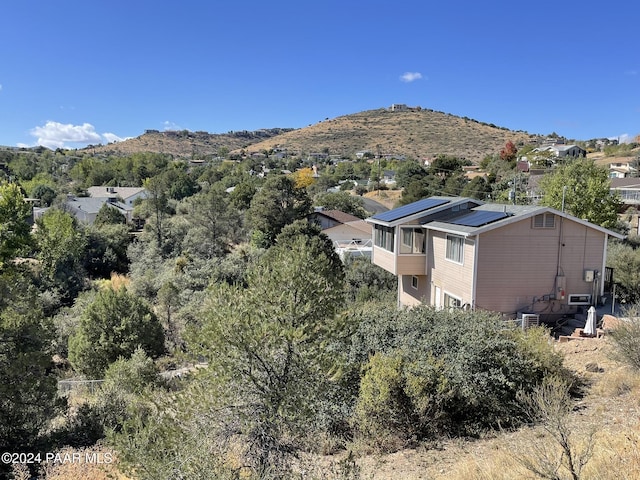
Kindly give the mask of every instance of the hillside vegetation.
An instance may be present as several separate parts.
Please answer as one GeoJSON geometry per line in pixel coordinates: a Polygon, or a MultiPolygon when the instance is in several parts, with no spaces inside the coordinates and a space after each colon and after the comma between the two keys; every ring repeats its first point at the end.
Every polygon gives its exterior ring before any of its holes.
{"type": "Polygon", "coordinates": [[[431,158],[439,154],[452,155],[469,160],[476,163],[489,154],[496,154],[510,139],[515,145],[534,142],[539,137],[521,131],[517,132],[446,113],[430,110],[392,112],[386,109],[376,109],[343,116],[323,121],[305,128],[288,132],[250,146],[247,151],[268,150],[277,146],[292,152],[302,152],[306,153],[327,151],[331,154],[350,156],[359,151],[369,151],[382,154],[403,155],[417,159],[422,158],[431,158]]]}
{"type": "Polygon", "coordinates": [[[138,137],[121,142],[102,146],[92,146],[87,149],[94,153],[117,154],[130,154],[140,152],[168,153],[180,157],[202,157],[219,155],[222,148],[237,153],[259,152],[278,148],[287,150],[290,154],[303,156],[316,151],[350,157],[359,151],[406,156],[410,158],[431,158],[439,154],[454,155],[476,163],[489,154],[495,154],[509,140],[518,145],[535,142],[539,137],[520,131],[514,131],[466,118],[427,109],[408,111],[392,112],[386,109],[376,109],[329,119],[301,129],[274,128],[251,132],[245,131],[214,134],[203,132],[175,131],[149,131],[138,137]]]}
{"type": "Polygon", "coordinates": [[[245,148],[254,143],[263,141],[291,130],[286,128],[273,128],[254,131],[233,131],[223,134],[215,134],[199,131],[194,132],[186,130],[176,131],[169,131],[147,130],[143,135],[120,142],[112,143],[105,145],[93,145],[82,149],[91,153],[98,153],[112,155],[128,155],[136,153],[147,152],[169,154],[179,157],[200,158],[221,155],[223,150],[230,151],[245,148]]]}

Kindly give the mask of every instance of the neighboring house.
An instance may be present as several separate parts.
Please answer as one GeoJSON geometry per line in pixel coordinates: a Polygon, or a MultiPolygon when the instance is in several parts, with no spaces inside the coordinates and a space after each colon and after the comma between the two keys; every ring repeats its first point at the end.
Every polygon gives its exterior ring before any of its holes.
{"type": "Polygon", "coordinates": [[[353,215],[337,210],[325,210],[319,207],[316,211],[308,215],[307,218],[320,226],[322,230],[324,230],[332,227],[361,219],[353,215]]]}
{"type": "Polygon", "coordinates": [[[137,199],[147,199],[148,193],[145,188],[137,187],[120,187],[98,186],[92,186],[87,189],[87,191],[90,197],[95,198],[110,198],[115,197],[120,198],[125,205],[132,206],[137,199]]]}
{"type": "Polygon", "coordinates": [[[624,205],[638,207],[640,204],[640,178],[611,178],[610,191],[613,193],[617,193],[624,205]]]}
{"type": "Polygon", "coordinates": [[[536,148],[532,150],[532,153],[541,152],[550,152],[556,157],[560,158],[567,157],[571,157],[575,158],[580,157],[586,157],[586,150],[576,145],[554,144],[536,148]]]}
{"type": "Polygon", "coordinates": [[[307,216],[309,221],[317,223],[321,228],[323,233],[327,235],[332,242],[336,251],[344,262],[345,256],[364,256],[371,257],[371,226],[363,220],[350,214],[337,210],[318,210],[307,216]]]}
{"type": "Polygon", "coordinates": [[[608,237],[623,238],[620,234],[547,207],[488,204],[470,198],[450,197],[431,197],[370,217],[367,221],[372,224],[374,244],[372,262],[399,277],[398,302],[401,307],[424,303],[440,308],[461,307],[499,312],[506,318],[514,318],[520,313],[540,314],[543,319],[550,320],[597,302],[604,293],[603,274],[605,268],[608,237]]]}
{"type": "Polygon", "coordinates": [[[371,226],[363,220],[357,219],[325,229],[323,233],[327,235],[331,240],[340,258],[344,261],[347,256],[355,257],[356,256],[365,256],[371,259],[372,247],[371,226]]]}
{"type": "Polygon", "coordinates": [[[618,163],[609,163],[609,178],[615,178],[638,177],[638,170],[629,163],[616,162],[618,163]]]}
{"type": "Polygon", "coordinates": [[[107,203],[109,207],[117,209],[125,217],[128,224],[133,221],[133,205],[127,205],[121,202],[117,201],[116,197],[101,197],[97,198],[89,197],[76,197],[72,195],[68,195],[65,204],[67,210],[72,214],[81,222],[87,224],[93,224],[100,209],[107,203]]]}
{"type": "Polygon", "coordinates": [[[380,181],[386,185],[395,185],[396,183],[396,172],[393,170],[384,170],[380,181]]]}

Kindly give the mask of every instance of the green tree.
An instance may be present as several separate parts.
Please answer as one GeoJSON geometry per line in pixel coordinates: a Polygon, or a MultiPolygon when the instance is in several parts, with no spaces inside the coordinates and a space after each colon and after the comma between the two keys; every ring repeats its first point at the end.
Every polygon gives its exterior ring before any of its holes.
{"type": "Polygon", "coordinates": [[[40,203],[42,207],[50,206],[53,202],[56,196],[56,192],[51,186],[44,184],[37,184],[31,192],[31,196],[40,200],[40,203]]]}
{"type": "Polygon", "coordinates": [[[267,178],[260,191],[252,198],[251,205],[246,214],[247,221],[250,228],[259,233],[262,239],[260,243],[267,247],[273,244],[275,238],[285,225],[292,223],[295,219],[300,219],[312,211],[312,203],[305,189],[296,188],[293,180],[285,176],[276,176],[267,178]]]}
{"type": "Polygon", "coordinates": [[[364,203],[361,197],[351,195],[346,192],[337,192],[333,193],[323,193],[316,196],[314,200],[315,204],[323,207],[328,210],[338,210],[355,216],[363,219],[369,216],[364,207],[364,203]]]}
{"type": "Polygon", "coordinates": [[[41,262],[42,277],[45,287],[59,292],[65,302],[71,301],[83,287],[85,274],[82,264],[82,259],[86,242],[86,238],[78,227],[75,217],[58,209],[49,209],[37,222],[36,241],[38,249],[38,258],[41,262]]]}
{"type": "Polygon", "coordinates": [[[347,257],[345,261],[345,277],[347,284],[350,300],[360,302],[377,300],[392,303],[395,301],[397,293],[397,277],[371,262],[370,258],[364,257],[347,257]]]}
{"type": "Polygon", "coordinates": [[[608,246],[607,253],[607,266],[613,268],[614,279],[616,283],[616,296],[618,302],[626,304],[635,304],[640,302],[640,270],[640,249],[634,247],[627,242],[611,241],[608,246]]]}
{"type": "Polygon", "coordinates": [[[220,409],[230,413],[246,438],[249,458],[259,476],[281,464],[293,440],[302,441],[301,432],[313,416],[317,401],[322,397],[322,386],[328,381],[335,356],[325,348],[330,340],[341,334],[342,325],[335,316],[343,301],[342,277],[333,259],[327,258],[320,244],[308,243],[304,235],[274,245],[249,273],[247,289],[220,285],[213,290],[204,325],[192,333],[191,346],[198,346],[197,351],[208,358],[216,392],[221,402],[220,409]]]}
{"type": "Polygon", "coordinates": [[[557,166],[553,173],[545,175],[538,184],[543,196],[541,203],[561,211],[564,202],[564,210],[572,215],[609,229],[616,228],[618,221],[618,212],[621,204],[618,197],[610,193],[610,180],[606,169],[595,164],[593,159],[576,159],[565,164],[557,166]]]}
{"type": "Polygon", "coordinates": [[[470,165],[469,160],[460,159],[456,156],[439,154],[431,163],[428,168],[429,173],[442,176],[448,176],[462,172],[462,167],[470,165]]]}
{"type": "Polygon", "coordinates": [[[25,201],[19,187],[15,184],[0,185],[0,271],[7,261],[12,259],[30,244],[30,227],[27,221],[31,214],[31,207],[25,201]]]}
{"type": "Polygon", "coordinates": [[[175,200],[180,200],[192,196],[200,190],[200,187],[193,176],[187,172],[177,168],[173,168],[163,173],[163,180],[166,185],[168,185],[168,193],[169,197],[175,200]]]}
{"type": "Polygon", "coordinates": [[[213,186],[209,191],[198,194],[190,198],[187,204],[188,213],[186,219],[190,227],[182,246],[189,251],[195,253],[204,258],[220,257],[229,252],[230,248],[241,237],[241,221],[242,217],[239,211],[231,205],[229,195],[219,188],[213,186]]]}
{"type": "MultiPolygon", "coordinates": [[[[2,271],[0,277],[0,451],[32,451],[42,439],[40,435],[49,421],[58,412],[60,404],[56,401],[57,391],[56,379],[52,372],[51,351],[52,325],[44,316],[30,278],[17,271],[2,271]]],[[[0,477],[3,471],[0,464],[0,477]]]]}
{"type": "Polygon", "coordinates": [[[104,203],[98,212],[95,219],[94,223],[98,228],[106,224],[126,224],[126,217],[120,213],[117,209],[112,207],[107,204],[109,203],[104,203]]]}
{"type": "Polygon", "coordinates": [[[410,182],[416,180],[420,180],[428,174],[426,170],[418,161],[406,161],[399,166],[396,172],[396,183],[399,188],[404,188],[409,185],[410,182]]]}
{"type": "MultiPolygon", "coordinates": [[[[131,237],[128,226],[122,224],[104,223],[100,226],[95,224],[85,229],[86,241],[87,241],[83,259],[83,264],[89,276],[96,278],[109,278],[112,273],[127,273],[129,266],[129,261],[127,255],[127,249],[131,242],[131,237]]],[[[116,212],[116,215],[123,216],[116,212]]]]}
{"type": "Polygon", "coordinates": [[[151,223],[149,227],[154,233],[158,247],[162,250],[167,232],[166,231],[166,220],[170,212],[167,186],[163,178],[157,177],[149,178],[144,181],[144,187],[148,192],[148,198],[143,202],[149,215],[153,221],[151,223]]]}
{"type": "Polygon", "coordinates": [[[322,256],[328,263],[328,268],[326,272],[331,278],[332,285],[341,286],[344,279],[344,271],[343,264],[337,254],[329,237],[323,233],[317,224],[309,222],[306,220],[298,220],[284,227],[278,235],[274,246],[271,251],[267,251],[267,262],[270,255],[274,252],[284,252],[294,248],[297,242],[304,242],[308,250],[322,256]]]}
{"type": "Polygon", "coordinates": [[[471,180],[465,185],[460,194],[461,196],[473,198],[481,200],[485,200],[491,192],[491,186],[487,180],[483,177],[477,176],[471,180]]]}
{"type": "Polygon", "coordinates": [[[162,327],[156,316],[146,304],[132,295],[124,287],[117,290],[111,288],[101,291],[87,308],[82,316],[77,331],[69,338],[69,359],[76,370],[90,377],[100,378],[109,365],[121,357],[129,358],[139,346],[151,357],[157,357],[164,352],[164,335],[162,327]]]}
{"type": "Polygon", "coordinates": [[[231,192],[230,197],[231,203],[233,207],[241,211],[246,211],[250,207],[251,201],[256,192],[256,188],[250,183],[246,182],[242,182],[235,186],[234,190],[231,192]]]}

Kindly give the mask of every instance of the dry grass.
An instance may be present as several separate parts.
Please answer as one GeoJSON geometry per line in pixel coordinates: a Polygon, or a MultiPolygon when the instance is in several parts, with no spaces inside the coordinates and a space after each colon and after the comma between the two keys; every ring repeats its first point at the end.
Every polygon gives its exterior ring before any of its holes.
{"type": "Polygon", "coordinates": [[[375,191],[364,194],[365,197],[370,198],[382,204],[388,208],[391,209],[395,208],[398,202],[402,195],[402,190],[381,190],[379,191],[375,191]]]}
{"type": "Polygon", "coordinates": [[[118,290],[123,287],[129,287],[131,281],[128,276],[116,273],[112,273],[110,279],[106,279],[98,280],[95,282],[99,289],[104,290],[111,288],[115,290],[118,290]]]}
{"type": "Polygon", "coordinates": [[[327,148],[331,154],[338,154],[349,157],[362,150],[368,150],[375,153],[379,150],[384,154],[401,154],[418,159],[431,158],[439,154],[455,155],[477,163],[488,154],[497,154],[508,140],[518,143],[530,143],[534,137],[525,132],[516,132],[457,116],[425,109],[414,112],[391,112],[386,109],[377,109],[338,117],[320,122],[302,129],[292,131],[253,145],[246,150],[257,151],[273,148],[277,145],[287,149],[291,152],[320,152],[327,148]]]}
{"type": "Polygon", "coordinates": [[[117,458],[112,450],[102,447],[95,447],[84,449],[75,449],[67,448],[57,452],[60,456],[56,457],[56,461],[45,464],[41,478],[43,480],[130,480],[130,478],[121,473],[118,468],[117,458]]]}
{"type": "Polygon", "coordinates": [[[220,134],[210,134],[206,132],[169,131],[145,133],[137,137],[117,143],[86,147],[83,151],[92,154],[115,155],[128,155],[140,152],[152,152],[172,155],[185,158],[203,158],[207,156],[217,156],[221,148],[225,148],[231,151],[245,148],[257,142],[262,141],[278,133],[279,128],[273,131],[267,130],[252,132],[243,132],[220,134]]]}
{"type": "Polygon", "coordinates": [[[243,137],[231,134],[208,134],[204,132],[161,132],[147,133],[129,140],[103,146],[90,147],[84,150],[93,154],[132,154],[138,152],[153,152],[170,154],[185,158],[201,158],[208,155],[217,155],[221,147],[233,152],[239,152],[244,149],[248,152],[259,152],[277,147],[286,148],[291,154],[302,155],[329,150],[330,154],[338,154],[348,158],[353,157],[357,151],[366,150],[388,154],[405,155],[416,159],[431,158],[439,154],[455,155],[476,163],[489,154],[497,154],[509,139],[517,145],[530,143],[535,136],[521,131],[516,132],[466,118],[426,109],[413,112],[391,112],[383,108],[336,117],[277,135],[270,131],[249,132],[243,137]]]}

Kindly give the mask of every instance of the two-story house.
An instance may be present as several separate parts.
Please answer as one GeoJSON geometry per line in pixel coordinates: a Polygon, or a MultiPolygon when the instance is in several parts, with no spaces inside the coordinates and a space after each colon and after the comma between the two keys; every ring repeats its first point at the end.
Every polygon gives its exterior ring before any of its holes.
{"type": "Polygon", "coordinates": [[[558,315],[574,313],[578,307],[594,304],[604,293],[602,274],[605,268],[608,237],[623,238],[619,234],[548,207],[489,204],[474,199],[457,197],[430,197],[371,217],[366,220],[372,224],[374,244],[371,261],[398,276],[398,305],[409,306],[424,303],[440,308],[461,307],[499,312],[508,318],[515,318],[519,312],[537,313],[550,319],[558,315]]]}

